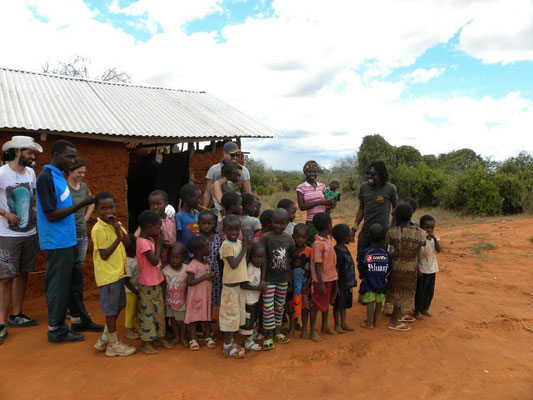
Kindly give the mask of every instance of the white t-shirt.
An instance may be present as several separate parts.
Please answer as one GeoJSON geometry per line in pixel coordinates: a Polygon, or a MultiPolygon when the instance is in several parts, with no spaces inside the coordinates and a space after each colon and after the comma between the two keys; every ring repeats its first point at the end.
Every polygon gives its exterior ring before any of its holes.
{"type": "MultiPolygon", "coordinates": [[[[255,266],[250,262],[247,267],[248,279],[250,284],[254,286],[259,286],[261,279],[261,269],[255,266]]],[[[261,290],[245,290],[246,304],[252,305],[258,302],[261,294],[261,290]]]]}
{"type": "MultiPolygon", "coordinates": [[[[434,240],[426,238],[426,246],[421,247],[419,253],[419,269],[421,273],[425,274],[429,274],[438,272],[438,264],[436,256],[436,252],[434,240]]],[[[441,240],[438,237],[437,240],[441,240]]]]}
{"type": "MultiPolygon", "coordinates": [[[[135,257],[127,257],[126,271],[126,275],[125,276],[130,279],[129,280],[133,287],[137,288],[138,290],[138,281],[140,272],[138,267],[137,260],[135,257]]],[[[131,289],[130,291],[126,285],[125,289],[126,293],[131,293],[131,289]]]]}
{"type": "Polygon", "coordinates": [[[25,237],[37,234],[36,225],[34,218],[33,206],[36,184],[36,178],[34,170],[25,166],[25,173],[19,174],[12,170],[7,164],[0,167],[0,208],[18,216],[21,218],[18,225],[10,226],[6,218],[0,216],[0,237],[25,237]]]}
{"type": "MultiPolygon", "coordinates": [[[[222,176],[222,163],[218,163],[211,166],[206,175],[206,179],[211,179],[213,182],[219,180],[222,176]]],[[[250,179],[250,175],[248,169],[244,166],[242,166],[241,179],[242,182],[249,181],[250,179]]]]}

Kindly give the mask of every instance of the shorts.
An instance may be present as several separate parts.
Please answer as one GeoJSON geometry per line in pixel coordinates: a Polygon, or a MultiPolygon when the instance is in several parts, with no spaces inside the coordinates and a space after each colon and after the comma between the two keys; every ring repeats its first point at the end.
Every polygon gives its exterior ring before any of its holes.
{"type": "Polygon", "coordinates": [[[325,296],[319,293],[319,286],[318,282],[313,282],[313,291],[311,297],[311,304],[317,309],[322,312],[328,311],[329,305],[334,303],[335,299],[333,297],[333,282],[326,282],[324,283],[326,290],[325,296]]]}
{"type": "Polygon", "coordinates": [[[257,320],[258,314],[259,303],[258,302],[254,304],[246,304],[245,307],[246,315],[245,322],[240,328],[239,333],[244,336],[251,335],[253,332],[254,327],[257,320]]]}
{"type": "Polygon", "coordinates": [[[246,312],[245,307],[246,303],[244,290],[239,287],[241,286],[228,286],[224,284],[222,288],[220,309],[219,310],[219,324],[221,332],[238,332],[240,327],[246,323],[246,312]]]}
{"type": "Polygon", "coordinates": [[[39,249],[38,238],[37,234],[32,236],[14,237],[0,237],[0,279],[4,279],[17,277],[23,272],[25,273],[34,271],[37,255],[39,249]]]}
{"type": "Polygon", "coordinates": [[[126,306],[126,300],[125,287],[122,279],[118,280],[118,281],[105,285],[99,287],[101,305],[103,312],[104,316],[117,316],[122,309],[126,306]]]}
{"type": "Polygon", "coordinates": [[[350,288],[346,288],[344,289],[339,289],[339,292],[335,300],[334,309],[334,310],[339,311],[346,309],[352,308],[353,294],[352,295],[353,290],[350,288]]]}
{"type": "Polygon", "coordinates": [[[363,294],[363,303],[368,303],[372,302],[381,303],[386,300],[385,299],[385,294],[381,293],[378,293],[370,291],[363,294]]]}

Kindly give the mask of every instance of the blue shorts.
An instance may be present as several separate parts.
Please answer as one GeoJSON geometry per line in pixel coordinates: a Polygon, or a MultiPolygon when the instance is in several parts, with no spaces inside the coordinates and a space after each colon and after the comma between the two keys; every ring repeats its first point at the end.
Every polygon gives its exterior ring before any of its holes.
{"type": "Polygon", "coordinates": [[[126,306],[126,300],[125,287],[122,279],[118,280],[118,281],[105,285],[99,287],[101,304],[102,309],[105,316],[114,316],[118,315],[121,310],[126,306]]]}

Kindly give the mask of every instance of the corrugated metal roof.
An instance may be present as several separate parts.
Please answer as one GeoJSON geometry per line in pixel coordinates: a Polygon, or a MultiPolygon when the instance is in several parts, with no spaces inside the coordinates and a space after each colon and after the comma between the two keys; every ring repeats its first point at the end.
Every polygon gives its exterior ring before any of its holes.
{"type": "Polygon", "coordinates": [[[279,136],[277,132],[210,95],[204,92],[195,92],[153,87],[94,81],[61,76],[0,68],[0,128],[24,129],[28,130],[107,135],[134,137],[166,138],[171,139],[249,137],[258,138],[279,136]]]}

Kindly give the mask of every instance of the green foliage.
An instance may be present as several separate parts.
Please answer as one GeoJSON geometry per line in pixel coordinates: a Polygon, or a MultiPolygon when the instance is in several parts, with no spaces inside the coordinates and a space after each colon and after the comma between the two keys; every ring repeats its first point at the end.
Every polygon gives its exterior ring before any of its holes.
{"type": "Polygon", "coordinates": [[[437,168],[438,166],[438,160],[436,156],[432,154],[430,155],[424,155],[422,156],[422,160],[428,167],[433,168],[437,168]]]}
{"type": "Polygon", "coordinates": [[[393,168],[401,165],[405,165],[410,167],[414,167],[418,165],[422,160],[422,156],[420,152],[415,148],[411,146],[402,146],[394,148],[394,152],[395,158],[393,168]]]}
{"type": "Polygon", "coordinates": [[[358,167],[357,170],[361,178],[364,174],[368,165],[374,161],[383,161],[388,167],[395,165],[395,148],[386,141],[381,135],[376,134],[364,137],[361,145],[357,154],[358,167]]]}
{"type": "Polygon", "coordinates": [[[524,183],[520,180],[518,176],[506,173],[498,173],[494,175],[496,185],[498,186],[499,194],[502,198],[502,212],[505,214],[514,214],[521,213],[524,208],[522,204],[526,188],[524,183]]]}
{"type": "Polygon", "coordinates": [[[407,197],[411,197],[415,199],[419,206],[435,206],[439,204],[439,200],[437,193],[449,184],[449,178],[440,170],[428,167],[425,163],[420,163],[414,167],[403,164],[399,165],[392,173],[392,182],[396,185],[400,199],[407,197]]]}
{"type": "Polygon", "coordinates": [[[295,191],[297,185],[303,181],[303,174],[299,172],[275,171],[267,167],[262,160],[258,160],[251,158],[247,158],[245,165],[249,169],[252,187],[253,191],[260,195],[270,195],[276,192],[281,191],[288,192],[295,191]]]}
{"type": "Polygon", "coordinates": [[[280,189],[285,192],[291,192],[295,191],[297,186],[303,181],[303,174],[298,172],[289,172],[283,171],[275,173],[275,181],[280,189]]]}
{"type": "Polygon", "coordinates": [[[338,178],[341,182],[341,192],[357,192],[358,189],[361,182],[360,176],[358,172],[358,160],[356,155],[340,158],[334,162],[329,175],[322,181],[327,184],[331,178],[338,178]]]}
{"type": "Polygon", "coordinates": [[[483,161],[483,159],[472,150],[466,148],[438,155],[438,167],[444,171],[449,174],[457,174],[470,169],[474,167],[474,165],[483,161]]]}

